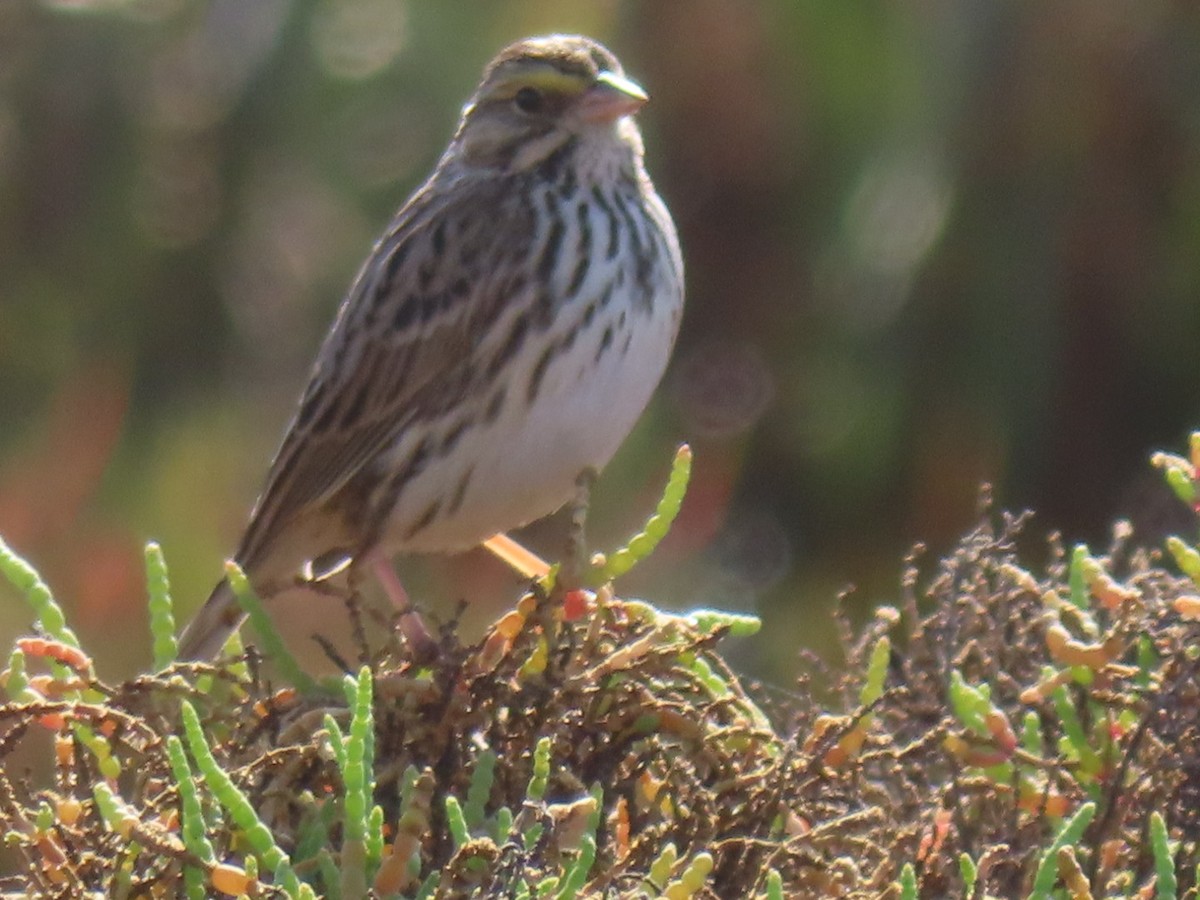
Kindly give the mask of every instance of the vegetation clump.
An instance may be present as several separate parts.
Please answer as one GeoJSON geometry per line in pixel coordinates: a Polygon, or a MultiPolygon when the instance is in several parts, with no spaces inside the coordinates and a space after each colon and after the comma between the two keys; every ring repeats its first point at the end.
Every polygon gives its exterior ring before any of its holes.
{"type": "MultiPolygon", "coordinates": [[[[902,574],[901,600],[860,629],[843,628],[846,665],[837,673],[815,663],[791,700],[766,704],[725,665],[716,647],[724,637],[754,631],[758,621],[708,610],[679,616],[616,595],[611,580],[649,553],[679,507],[689,458],[683,453],[650,528],[622,550],[595,560],[574,590],[546,575],[474,645],[445,628],[435,661],[417,662],[389,628],[373,644],[361,628],[358,657],[339,681],[318,683],[300,674],[268,634],[269,658],[234,639],[216,664],[175,662],[169,578],[157,547],[147,552],[154,669],[121,685],[104,683],[36,571],[0,545],[0,568],[36,612],[40,636],[17,641],[3,677],[9,701],[0,708],[0,760],[23,742],[42,742],[54,753],[50,781],[2,768],[0,813],[14,870],[0,881],[1,890],[45,897],[273,896],[350,898],[1017,897],[1196,897],[1200,830],[1200,552],[1183,537],[1167,542],[1181,576],[1119,526],[1103,554],[1051,540],[1048,564],[1029,563],[1021,516],[988,516],[927,574],[913,555],[902,574]]],[[[1159,456],[1173,489],[1194,504],[1196,459],[1159,456]]]]}

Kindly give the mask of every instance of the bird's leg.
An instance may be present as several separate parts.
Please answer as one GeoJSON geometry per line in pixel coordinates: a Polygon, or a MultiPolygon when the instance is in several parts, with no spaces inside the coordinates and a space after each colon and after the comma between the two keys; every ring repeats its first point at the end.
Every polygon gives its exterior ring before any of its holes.
{"type": "Polygon", "coordinates": [[[570,519],[568,529],[566,550],[559,575],[558,582],[564,592],[580,588],[589,563],[586,540],[586,520],[591,490],[598,476],[597,470],[590,467],[581,471],[575,480],[575,493],[570,502],[570,519]]]}
{"type": "Polygon", "coordinates": [[[484,547],[503,562],[511,567],[525,579],[541,579],[550,573],[551,567],[547,562],[504,533],[498,533],[482,543],[484,547]]]}
{"type": "Polygon", "coordinates": [[[370,552],[367,562],[369,567],[391,602],[398,614],[397,626],[417,659],[422,661],[435,658],[438,654],[438,642],[429,632],[418,612],[414,609],[408,594],[387,555],[377,550],[370,552]]]}

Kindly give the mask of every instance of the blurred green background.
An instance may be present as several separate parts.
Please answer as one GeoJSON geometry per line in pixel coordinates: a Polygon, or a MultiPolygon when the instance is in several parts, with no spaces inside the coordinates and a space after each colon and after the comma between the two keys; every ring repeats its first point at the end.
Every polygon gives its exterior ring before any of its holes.
{"type": "MultiPolygon", "coordinates": [[[[1130,515],[1146,540],[1178,524],[1179,512],[1145,462],[1153,448],[1179,448],[1200,412],[1200,8],[1185,1],[850,2],[823,0],[635,2],[404,2],[400,0],[0,0],[0,534],[41,569],[110,673],[129,673],[148,659],[140,555],[146,538],[164,543],[180,605],[190,611],[206,594],[233,546],[323,331],[373,237],[437,158],[484,63],[505,43],[531,33],[580,30],[609,44],[653,97],[642,116],[651,172],[678,221],[689,272],[688,310],[672,368],[652,408],[599,487],[592,531],[602,547],[625,535],[649,510],[676,441],[691,440],[697,455],[695,481],[680,524],[661,553],[626,580],[626,591],[682,607],[703,604],[758,611],[769,627],[734,652],[752,672],[785,682],[801,645],[829,649],[834,596],[852,582],[862,606],[896,599],[902,554],[917,539],[942,552],[975,520],[979,481],[992,481],[1001,506],[1037,508],[1039,528],[1103,544],[1113,515],[1130,515]]],[[[401,561],[418,599],[443,617],[467,597],[475,632],[517,594],[517,580],[480,551],[454,561],[401,561]]],[[[0,588],[0,645],[28,627],[30,614],[12,591],[0,588]]],[[[551,523],[527,538],[553,556],[561,534],[551,523]]],[[[341,610],[309,604],[312,630],[341,610]]]]}

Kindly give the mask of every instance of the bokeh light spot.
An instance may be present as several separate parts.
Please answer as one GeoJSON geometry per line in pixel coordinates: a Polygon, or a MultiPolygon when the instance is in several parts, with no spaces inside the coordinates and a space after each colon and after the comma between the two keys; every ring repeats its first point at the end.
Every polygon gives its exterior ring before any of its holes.
{"type": "Polygon", "coordinates": [[[674,381],[676,397],[686,423],[687,433],[696,437],[727,438],[744,432],[755,424],[769,405],[775,393],[775,384],[771,373],[757,348],[745,343],[711,341],[696,347],[679,364],[674,381]]]}
{"type": "Polygon", "coordinates": [[[944,230],[952,206],[953,190],[935,153],[900,151],[884,155],[864,169],[851,193],[842,213],[840,237],[816,260],[813,277],[814,295],[825,311],[850,333],[877,333],[889,327],[909,299],[916,271],[944,230]]]}
{"type": "Polygon", "coordinates": [[[40,0],[44,6],[61,11],[84,13],[118,13],[132,20],[151,23],[167,19],[185,10],[188,0],[40,0]]]}
{"type": "Polygon", "coordinates": [[[951,205],[952,191],[933,155],[923,153],[890,156],[875,163],[864,172],[848,203],[843,224],[855,263],[884,275],[903,276],[910,272],[924,257],[942,233],[951,205]]]}
{"type": "Polygon", "coordinates": [[[199,131],[212,127],[226,116],[240,97],[246,85],[273,48],[288,10],[286,0],[256,0],[252,3],[230,0],[214,0],[197,24],[178,39],[167,44],[153,61],[149,78],[139,81],[136,87],[145,94],[152,120],[158,125],[182,130],[199,131]]]}
{"type": "Polygon", "coordinates": [[[756,594],[772,587],[787,575],[792,565],[792,546],[785,527],[776,515],[763,508],[752,507],[735,509],[714,542],[711,552],[718,565],[726,577],[745,586],[748,591],[756,594]]]}
{"type": "Polygon", "coordinates": [[[328,316],[331,299],[345,288],[340,278],[321,284],[369,239],[369,231],[355,207],[303,165],[285,158],[269,157],[261,161],[261,173],[249,181],[251,188],[243,202],[245,213],[240,219],[223,268],[222,289],[238,333],[247,346],[258,348],[257,359],[270,367],[293,363],[311,353],[313,308],[328,316]]]}
{"type": "Polygon", "coordinates": [[[138,169],[138,180],[133,195],[134,217],[148,238],[154,243],[171,249],[193,244],[205,237],[217,222],[220,213],[222,188],[217,167],[210,148],[199,148],[187,142],[154,144],[147,150],[144,164],[138,169]]]}
{"type": "Polygon", "coordinates": [[[324,0],[317,9],[312,24],[312,39],[318,61],[327,72],[336,77],[355,80],[369,78],[387,67],[399,56],[407,43],[407,6],[397,0],[324,0]]]}

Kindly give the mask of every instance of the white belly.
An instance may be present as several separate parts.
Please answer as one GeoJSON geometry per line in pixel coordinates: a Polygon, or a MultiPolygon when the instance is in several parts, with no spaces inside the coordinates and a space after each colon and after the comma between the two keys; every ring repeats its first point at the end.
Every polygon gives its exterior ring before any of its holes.
{"type": "MultiPolygon", "coordinates": [[[[609,462],[644,410],[667,365],[681,310],[681,297],[655,302],[653,314],[626,310],[623,326],[620,303],[597,314],[592,329],[582,330],[570,348],[555,355],[545,372],[533,403],[527,403],[528,388],[538,354],[524,354],[526,365],[515,366],[506,379],[504,409],[492,423],[475,425],[461,440],[461,451],[433,461],[402,492],[382,544],[391,552],[447,552],[471,548],[496,533],[509,530],[554,512],[572,496],[577,477],[585,468],[600,470],[609,462]],[[432,521],[412,534],[413,522],[439,501],[442,507],[432,521]],[[464,479],[466,486],[453,512],[447,508],[464,479]],[[605,327],[614,330],[608,347],[599,353],[605,327]]],[[[575,323],[565,312],[549,331],[561,340],[575,323]]],[[[536,344],[547,341],[545,334],[529,338],[536,344]]]]}

